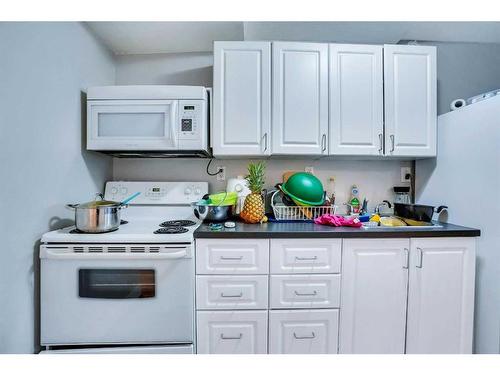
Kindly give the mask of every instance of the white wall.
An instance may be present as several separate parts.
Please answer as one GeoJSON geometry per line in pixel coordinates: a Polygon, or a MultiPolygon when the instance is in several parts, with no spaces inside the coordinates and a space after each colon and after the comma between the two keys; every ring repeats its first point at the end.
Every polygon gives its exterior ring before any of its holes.
{"type": "Polygon", "coordinates": [[[110,177],[112,165],[110,158],[85,151],[82,137],[84,105],[83,91],[87,86],[114,83],[115,70],[112,56],[102,47],[81,23],[0,23],[0,177],[1,211],[0,220],[1,256],[0,269],[0,353],[29,353],[35,351],[38,339],[37,306],[37,268],[38,242],[42,234],[49,230],[68,225],[72,213],[64,208],[65,203],[86,201],[92,198],[94,192],[102,190],[104,182],[110,177]]]}
{"type": "MultiPolygon", "coordinates": [[[[409,163],[389,160],[379,161],[343,161],[298,159],[290,160],[271,159],[266,161],[267,165],[265,188],[271,188],[277,183],[282,181],[282,174],[286,171],[303,171],[305,166],[313,166],[315,175],[321,180],[325,188],[330,193],[329,177],[334,177],[335,183],[336,203],[341,204],[347,202],[352,184],[357,184],[360,190],[360,198],[368,198],[370,208],[385,199],[393,200],[392,186],[405,184],[400,183],[400,164],[409,165],[409,163]]],[[[226,182],[217,181],[215,176],[209,176],[205,173],[208,160],[186,159],[163,160],[125,159],[115,159],[113,174],[115,179],[132,180],[169,181],[209,181],[210,192],[224,191],[226,182]]],[[[210,167],[210,172],[215,172],[218,165],[225,166],[227,178],[247,174],[247,165],[250,160],[225,160],[214,160],[210,167]]]]}

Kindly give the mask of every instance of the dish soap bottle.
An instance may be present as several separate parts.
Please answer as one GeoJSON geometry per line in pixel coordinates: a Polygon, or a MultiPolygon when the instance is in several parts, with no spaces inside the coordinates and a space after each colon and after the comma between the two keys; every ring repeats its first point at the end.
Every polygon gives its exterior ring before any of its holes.
{"type": "Polygon", "coordinates": [[[351,191],[351,198],[349,202],[349,203],[351,207],[351,214],[355,215],[359,215],[360,211],[360,202],[358,197],[359,193],[358,187],[355,185],[353,185],[351,191]]]}

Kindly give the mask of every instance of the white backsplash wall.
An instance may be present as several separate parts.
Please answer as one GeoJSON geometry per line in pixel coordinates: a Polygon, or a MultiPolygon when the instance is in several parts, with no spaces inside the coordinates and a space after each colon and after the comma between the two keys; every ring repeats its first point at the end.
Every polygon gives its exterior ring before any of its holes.
{"type": "MultiPolygon", "coordinates": [[[[329,180],[331,176],[335,178],[336,205],[340,205],[348,201],[351,188],[354,183],[359,187],[361,199],[365,198],[369,200],[369,206],[370,210],[378,203],[386,199],[392,202],[393,198],[392,187],[396,185],[402,186],[406,184],[400,182],[400,166],[411,166],[411,162],[390,160],[372,161],[349,161],[296,159],[292,160],[276,159],[267,159],[266,164],[266,188],[272,188],[277,182],[281,182],[283,171],[304,171],[305,166],[312,166],[315,174],[322,182],[326,190],[331,194],[329,180]]],[[[224,191],[228,178],[246,174],[247,166],[251,160],[220,160],[214,159],[210,166],[210,172],[214,173],[218,166],[226,166],[226,181],[217,181],[216,176],[210,176],[206,174],[207,159],[115,159],[113,163],[113,176],[115,180],[178,181],[209,181],[210,192],[224,191]]]]}

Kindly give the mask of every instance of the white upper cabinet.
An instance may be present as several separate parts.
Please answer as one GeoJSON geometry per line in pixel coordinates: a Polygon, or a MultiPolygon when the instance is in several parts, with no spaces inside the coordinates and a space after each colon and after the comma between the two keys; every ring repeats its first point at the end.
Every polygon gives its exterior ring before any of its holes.
{"type": "Polygon", "coordinates": [[[214,88],[213,107],[212,142],[214,156],[235,155],[256,156],[269,155],[271,147],[270,131],[271,127],[271,42],[248,42],[214,42],[214,77],[213,84],[214,88]]]}
{"type": "Polygon", "coordinates": [[[329,142],[331,155],[383,155],[383,56],[383,47],[371,45],[330,44],[330,72],[329,76],[330,84],[330,123],[329,142]]]}
{"type": "Polygon", "coordinates": [[[409,245],[409,239],[350,239],[343,242],[342,272],[342,289],[340,315],[340,341],[339,349],[341,354],[403,354],[405,350],[405,336],[407,297],[409,245]]]}
{"type": "Polygon", "coordinates": [[[472,346],[474,302],[475,254],[475,238],[423,238],[411,240],[410,280],[408,302],[407,340],[406,347],[407,353],[412,354],[420,353],[427,354],[449,354],[472,353],[472,346]]]}
{"type": "Polygon", "coordinates": [[[385,133],[386,155],[393,156],[427,157],[436,156],[437,110],[436,48],[431,46],[389,45],[384,45],[385,133]]]}
{"type": "Polygon", "coordinates": [[[328,45],[317,43],[285,42],[273,42],[272,64],[273,68],[273,99],[272,154],[311,155],[328,155],[328,45]]]}

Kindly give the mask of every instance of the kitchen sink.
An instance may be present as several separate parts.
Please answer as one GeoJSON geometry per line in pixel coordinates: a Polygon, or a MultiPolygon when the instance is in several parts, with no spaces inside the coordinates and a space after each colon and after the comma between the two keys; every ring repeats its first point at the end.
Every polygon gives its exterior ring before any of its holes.
{"type": "Polygon", "coordinates": [[[362,228],[366,230],[382,229],[382,230],[386,229],[403,230],[425,230],[437,228],[443,228],[443,226],[438,224],[431,224],[433,225],[421,226],[413,226],[409,225],[403,226],[386,226],[382,225],[376,226],[368,226],[364,225],[360,228],[362,228]]]}

